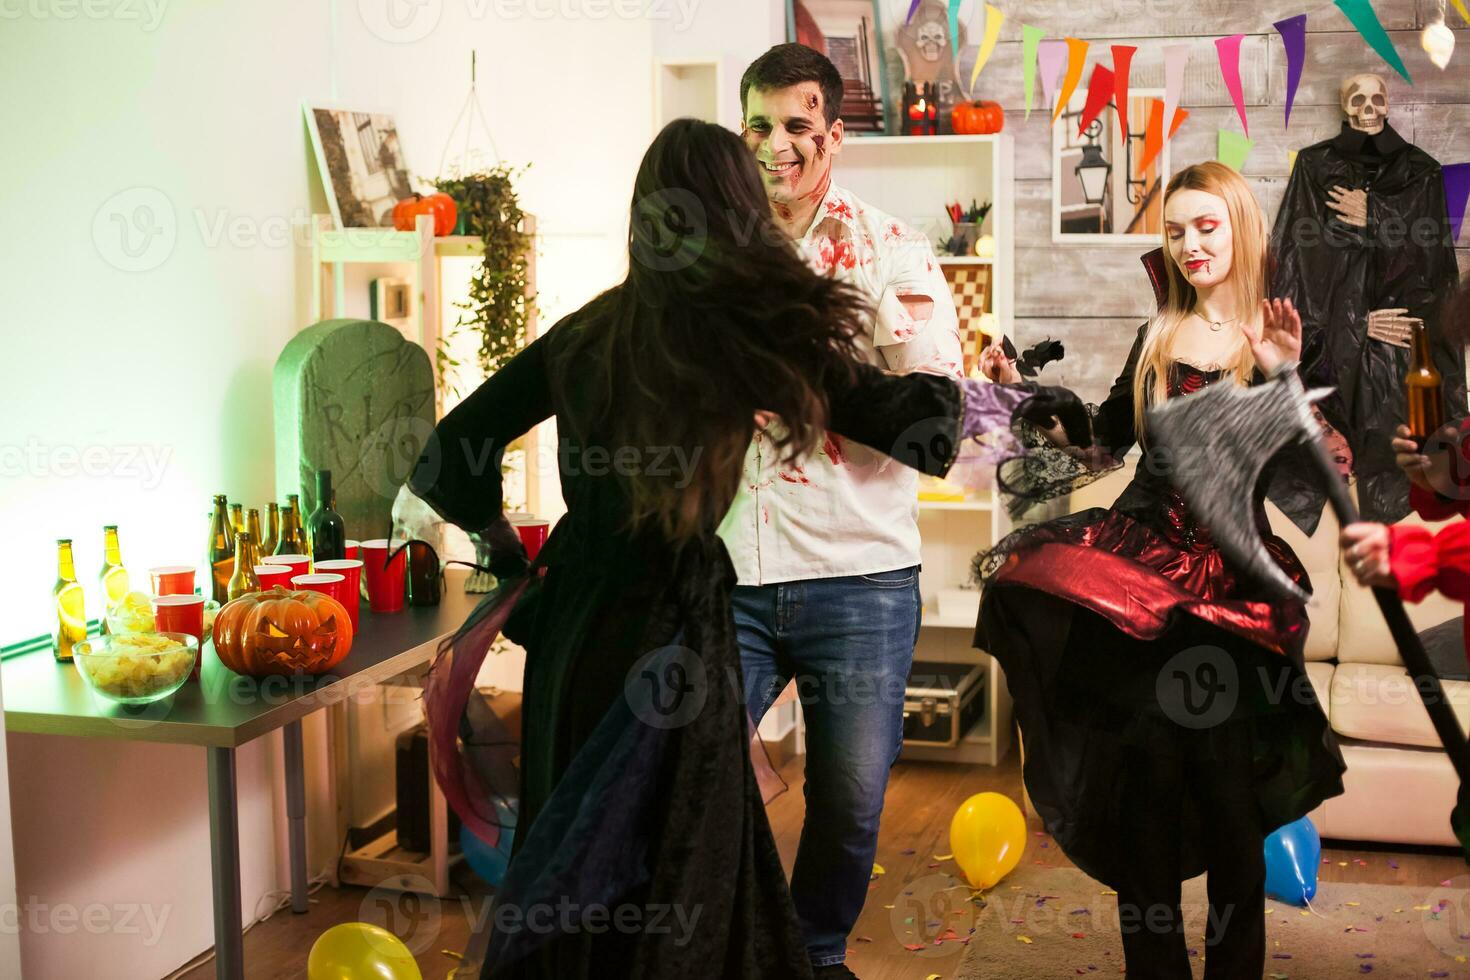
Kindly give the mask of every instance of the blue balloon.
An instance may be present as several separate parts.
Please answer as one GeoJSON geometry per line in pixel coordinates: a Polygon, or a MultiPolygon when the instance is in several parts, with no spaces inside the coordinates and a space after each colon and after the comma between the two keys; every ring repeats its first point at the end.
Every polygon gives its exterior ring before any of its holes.
{"type": "Polygon", "coordinates": [[[516,819],[516,809],[513,803],[508,807],[497,802],[496,808],[501,827],[498,843],[493,847],[482,840],[462,823],[460,829],[460,841],[461,851],[472,870],[489,885],[498,887],[510,862],[516,819]]]}
{"type": "Polygon", "coordinates": [[[1303,818],[1281,827],[1267,837],[1264,846],[1266,873],[1265,891],[1269,896],[1299,907],[1304,906],[1315,896],[1321,857],[1321,841],[1317,830],[1308,817],[1303,818]]]}

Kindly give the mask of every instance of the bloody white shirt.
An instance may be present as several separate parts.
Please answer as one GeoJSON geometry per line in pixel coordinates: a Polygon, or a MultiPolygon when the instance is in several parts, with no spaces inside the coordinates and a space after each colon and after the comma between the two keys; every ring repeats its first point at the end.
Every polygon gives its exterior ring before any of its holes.
{"type": "MultiPolygon", "coordinates": [[[[874,573],[917,565],[920,560],[917,520],[917,473],[864,446],[828,433],[820,450],[791,467],[781,467],[768,429],[758,431],[746,455],[741,487],[719,530],[737,571],[739,584],[750,585],[874,573]]],[[[962,360],[957,318],[948,286],[926,237],[833,184],[798,246],[814,269],[862,289],[876,306],[876,316],[858,340],[861,356],[875,366],[901,374],[917,371],[962,378],[962,360]]]]}

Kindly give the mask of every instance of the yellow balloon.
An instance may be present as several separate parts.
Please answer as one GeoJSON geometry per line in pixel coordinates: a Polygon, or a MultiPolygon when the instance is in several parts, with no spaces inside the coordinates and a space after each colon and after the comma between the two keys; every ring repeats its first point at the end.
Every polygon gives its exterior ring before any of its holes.
{"type": "Polygon", "coordinates": [[[410,951],[397,936],[379,926],[356,922],[336,925],[324,932],[313,945],[308,958],[308,980],[422,980],[422,975],[410,951]]]}
{"type": "Polygon", "coordinates": [[[1017,805],[1008,797],[994,792],[986,792],[972,796],[961,804],[951,821],[950,834],[951,850],[971,886],[978,889],[991,889],[1018,865],[1025,848],[1027,831],[1024,817],[1017,805]]]}

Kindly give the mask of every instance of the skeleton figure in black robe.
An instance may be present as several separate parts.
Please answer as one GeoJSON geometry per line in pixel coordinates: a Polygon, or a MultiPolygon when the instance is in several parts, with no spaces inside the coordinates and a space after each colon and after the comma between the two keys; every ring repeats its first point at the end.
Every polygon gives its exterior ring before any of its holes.
{"type": "MultiPolygon", "coordinates": [[[[1338,135],[1299,152],[1274,228],[1272,244],[1276,265],[1271,295],[1292,298],[1303,319],[1303,376],[1309,384],[1337,389],[1320,407],[1330,424],[1346,437],[1352,453],[1364,519],[1393,523],[1409,513],[1407,480],[1396,467],[1390,443],[1395,426],[1406,422],[1404,380],[1409,358],[1409,337],[1416,319],[1427,324],[1435,364],[1442,375],[1446,420],[1454,421],[1466,416],[1464,349],[1440,330],[1439,309],[1458,277],[1439,162],[1406,141],[1387,122],[1388,99],[1384,80],[1376,75],[1356,75],[1344,81],[1341,94],[1345,121],[1338,135]]],[[[1302,468],[1281,467],[1269,496],[1307,534],[1315,529],[1325,498],[1311,474],[1302,468]]]]}

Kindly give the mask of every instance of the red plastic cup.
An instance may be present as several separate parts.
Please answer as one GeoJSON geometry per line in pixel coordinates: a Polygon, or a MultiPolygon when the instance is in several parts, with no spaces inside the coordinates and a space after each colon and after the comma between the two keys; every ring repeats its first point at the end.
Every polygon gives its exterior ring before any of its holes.
{"type": "Polygon", "coordinates": [[[396,550],[391,562],[387,561],[391,543],[386,539],[375,539],[361,542],[360,547],[366,581],[370,610],[380,613],[392,613],[401,611],[404,605],[407,552],[400,544],[396,550]]]}
{"type": "Polygon", "coordinates": [[[155,596],[178,595],[193,595],[195,588],[194,582],[196,571],[194,566],[178,565],[152,567],[148,571],[152,592],[155,596]]]}
{"type": "Polygon", "coordinates": [[[359,622],[360,586],[364,562],[356,559],[343,559],[341,560],[325,560],[314,564],[318,573],[338,574],[344,577],[346,581],[340,599],[349,612],[354,632],[358,632],[359,622]]]}
{"type": "Polygon", "coordinates": [[[329,596],[342,604],[343,594],[347,581],[344,575],[331,573],[314,573],[303,575],[296,575],[291,578],[291,584],[294,589],[314,591],[329,596]]]}
{"type": "Polygon", "coordinates": [[[309,574],[312,570],[310,556],[301,554],[279,554],[281,555],[263,556],[261,560],[263,564],[285,565],[291,568],[293,574],[309,574]]]}
{"type": "Polygon", "coordinates": [[[345,553],[344,558],[347,559],[355,560],[360,558],[360,542],[355,540],[347,540],[345,543],[345,553]]]}
{"type": "Polygon", "coordinates": [[[549,535],[550,521],[529,515],[519,514],[510,514],[507,518],[519,535],[529,559],[534,561],[549,535]]]}
{"type": "Polygon", "coordinates": [[[200,653],[191,672],[191,679],[198,680],[204,640],[203,616],[205,596],[173,594],[154,597],[151,602],[157,632],[173,632],[190,634],[198,640],[200,653]]]}
{"type": "Polygon", "coordinates": [[[277,586],[290,590],[291,585],[291,579],[293,575],[298,574],[291,565],[279,564],[264,564],[255,566],[254,571],[259,582],[261,590],[268,591],[277,586]]]}

